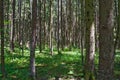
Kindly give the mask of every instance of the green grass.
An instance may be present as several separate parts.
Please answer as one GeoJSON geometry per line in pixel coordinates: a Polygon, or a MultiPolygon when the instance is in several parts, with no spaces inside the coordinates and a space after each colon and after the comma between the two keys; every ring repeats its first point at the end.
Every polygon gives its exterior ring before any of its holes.
{"type": "MultiPolygon", "coordinates": [[[[40,54],[38,49],[36,49],[36,71],[38,80],[40,78],[45,78],[45,77],[49,79],[47,80],[53,80],[52,78],[59,76],[60,77],[64,78],[64,80],[66,80],[72,77],[76,78],[77,76],[77,78],[82,77],[84,76],[82,71],[83,69],[83,67],[81,61],[81,57],[79,49],[74,49],[71,51],[66,50],[65,52],[61,51],[62,54],[59,55],[55,49],[54,54],[52,57],[49,53],[49,50],[47,49],[43,51],[42,50],[42,54],[41,52],[40,54]]],[[[11,54],[7,48],[5,50],[5,61],[6,65],[5,65],[7,77],[5,80],[29,80],[29,50],[27,49],[24,50],[24,55],[23,57],[19,50],[20,49],[16,48],[14,53],[11,54]]],[[[120,74],[120,53],[119,51],[115,52],[118,54],[116,54],[115,63],[115,77],[119,78],[120,74]]],[[[96,54],[95,61],[96,66],[98,63],[98,55],[96,54]]],[[[1,75],[1,71],[0,73],[0,77],[1,75]]],[[[0,78],[0,80],[1,80],[1,77],[0,78]]]]}

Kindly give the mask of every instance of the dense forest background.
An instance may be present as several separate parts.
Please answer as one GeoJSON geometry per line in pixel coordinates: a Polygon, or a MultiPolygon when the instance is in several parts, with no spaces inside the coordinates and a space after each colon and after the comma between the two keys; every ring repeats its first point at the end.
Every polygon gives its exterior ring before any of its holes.
{"type": "Polygon", "coordinates": [[[120,0],[0,0],[0,46],[0,59],[0,79],[3,80],[120,80],[120,0]]]}

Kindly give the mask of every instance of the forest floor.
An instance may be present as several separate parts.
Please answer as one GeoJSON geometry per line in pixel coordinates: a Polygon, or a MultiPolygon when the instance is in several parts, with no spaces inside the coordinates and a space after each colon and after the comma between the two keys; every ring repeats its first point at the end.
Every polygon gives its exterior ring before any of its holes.
{"type": "MultiPolygon", "coordinates": [[[[42,54],[41,52],[40,54],[38,49],[36,49],[36,68],[37,80],[54,80],[58,78],[60,79],[58,80],[85,80],[83,79],[82,79],[84,75],[83,72],[83,64],[82,64],[80,51],[77,49],[75,49],[71,51],[66,50],[61,54],[57,54],[57,50],[54,51],[54,55],[52,57],[49,53],[49,50],[47,49],[43,51],[42,50],[42,54]]],[[[20,50],[16,48],[14,53],[10,53],[9,50],[5,50],[5,63],[7,78],[4,80],[30,80],[29,77],[29,49],[25,49],[24,52],[24,57],[21,53],[20,50]]],[[[117,51],[116,57],[115,60],[115,67],[114,71],[115,73],[115,78],[116,76],[117,80],[120,80],[120,51],[117,51]]],[[[95,64],[97,70],[98,59],[97,52],[95,58],[95,64]]],[[[1,71],[0,73],[0,77],[1,75],[1,71]]],[[[0,80],[1,80],[1,77],[0,78],[0,80]]]]}

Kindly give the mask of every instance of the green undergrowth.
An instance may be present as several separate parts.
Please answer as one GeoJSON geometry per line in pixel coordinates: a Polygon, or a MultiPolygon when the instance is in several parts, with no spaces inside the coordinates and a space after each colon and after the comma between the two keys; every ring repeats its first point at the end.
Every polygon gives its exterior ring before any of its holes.
{"type": "MultiPolygon", "coordinates": [[[[47,78],[49,80],[55,80],[51,78],[57,77],[61,77],[65,79],[63,80],[69,80],[69,78],[73,77],[78,79],[83,77],[84,76],[83,71],[83,65],[81,61],[81,54],[79,50],[80,49],[72,49],[72,51],[67,50],[67,49],[64,51],[61,50],[61,54],[57,54],[57,50],[54,50],[54,55],[52,56],[50,55],[49,50],[49,49],[45,48],[47,49],[43,50],[40,54],[39,49],[36,49],[36,67],[36,76],[38,79],[39,80],[41,78],[47,78]]],[[[30,80],[29,77],[29,49],[24,49],[24,54],[23,56],[22,52],[19,48],[15,48],[15,52],[13,53],[10,52],[8,48],[5,48],[5,65],[7,78],[4,80],[30,80]]],[[[115,77],[118,78],[119,78],[120,74],[120,52],[118,51],[116,52],[115,65],[115,77]]],[[[95,58],[95,62],[96,68],[98,65],[98,56],[97,52],[95,58]]],[[[0,71],[0,80],[1,80],[1,76],[2,76],[0,71]]]]}

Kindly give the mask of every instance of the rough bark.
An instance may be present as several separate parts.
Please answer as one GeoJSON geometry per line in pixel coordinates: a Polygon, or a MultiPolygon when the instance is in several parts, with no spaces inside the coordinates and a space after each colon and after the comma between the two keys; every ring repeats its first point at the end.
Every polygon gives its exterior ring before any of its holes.
{"type": "Polygon", "coordinates": [[[59,51],[60,45],[60,33],[59,35],[60,31],[59,33],[60,29],[59,31],[60,27],[60,0],[58,0],[58,14],[57,15],[58,19],[57,24],[58,22],[57,28],[58,26],[57,30],[58,28],[57,33],[57,44],[58,54],[61,52],[59,51]]]}
{"type": "Polygon", "coordinates": [[[99,61],[98,74],[97,79],[100,80],[115,80],[113,79],[113,75],[114,59],[114,42],[113,27],[114,29],[113,25],[114,27],[113,16],[113,0],[99,0],[99,61]]]}
{"type": "Polygon", "coordinates": [[[32,5],[32,18],[31,31],[30,45],[30,75],[33,80],[35,80],[36,73],[35,68],[35,53],[36,39],[36,29],[37,15],[37,0],[33,0],[32,5]]]}
{"type": "Polygon", "coordinates": [[[44,24],[44,42],[43,43],[44,47],[43,47],[45,50],[46,40],[46,0],[43,1],[44,7],[44,20],[43,18],[44,22],[43,20],[44,24]]]}
{"type": "Polygon", "coordinates": [[[117,22],[116,35],[115,48],[116,48],[120,49],[120,0],[118,0],[118,9],[117,6],[117,0],[116,1],[116,6],[115,4],[116,8],[116,16],[117,22]],[[118,11],[117,12],[117,10],[118,10],[118,11]]]}
{"type": "Polygon", "coordinates": [[[119,13],[118,18],[118,34],[119,46],[118,44],[120,50],[120,0],[118,0],[118,15],[119,13]]]}
{"type": "Polygon", "coordinates": [[[41,10],[42,6],[42,2],[43,1],[39,0],[39,6],[38,10],[39,16],[39,48],[40,54],[42,51],[42,8],[41,10]]]}
{"type": "Polygon", "coordinates": [[[61,22],[61,40],[62,38],[61,43],[61,47],[63,51],[64,48],[64,32],[63,28],[64,30],[63,26],[64,28],[63,23],[63,0],[61,0],[61,8],[60,12],[61,22]]]}
{"type": "Polygon", "coordinates": [[[12,0],[12,16],[11,21],[12,19],[11,26],[11,32],[10,43],[10,47],[11,51],[14,51],[14,43],[15,31],[15,8],[16,0],[12,0]]]}
{"type": "Polygon", "coordinates": [[[81,0],[81,18],[78,18],[78,23],[81,19],[81,22],[79,26],[81,25],[81,31],[80,36],[81,34],[81,41],[80,39],[81,43],[80,41],[81,51],[81,61],[83,65],[84,63],[84,49],[85,45],[84,47],[85,37],[85,26],[84,28],[85,24],[85,17],[84,19],[85,15],[84,16],[85,12],[85,8],[84,10],[85,2],[86,1],[81,0]]]}
{"type": "Polygon", "coordinates": [[[0,25],[1,39],[1,68],[2,76],[4,79],[5,75],[5,63],[4,50],[4,0],[0,0],[0,25]]]}
{"type": "Polygon", "coordinates": [[[95,34],[94,19],[94,8],[93,1],[95,0],[85,0],[85,15],[86,21],[85,19],[86,23],[86,50],[85,65],[85,80],[94,80],[94,61],[95,47],[95,34]]]}
{"type": "Polygon", "coordinates": [[[72,22],[72,13],[73,15],[72,10],[72,0],[68,0],[68,20],[67,18],[68,22],[68,34],[69,46],[69,50],[71,50],[72,46],[72,26],[73,28],[72,24],[73,20],[72,22]]]}
{"type": "Polygon", "coordinates": [[[50,15],[49,20],[50,18],[49,23],[49,30],[50,28],[49,32],[50,44],[49,43],[50,50],[50,54],[53,55],[53,37],[52,39],[53,35],[53,30],[52,26],[53,22],[53,17],[52,10],[53,12],[52,1],[54,0],[50,0],[50,15]]]}

